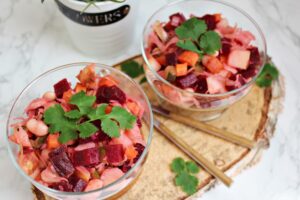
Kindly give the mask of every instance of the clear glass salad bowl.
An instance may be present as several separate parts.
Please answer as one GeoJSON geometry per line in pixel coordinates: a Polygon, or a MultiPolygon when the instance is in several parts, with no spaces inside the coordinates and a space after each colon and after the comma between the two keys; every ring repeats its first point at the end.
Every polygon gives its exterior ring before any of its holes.
{"type": "Polygon", "coordinates": [[[244,11],[228,3],[211,0],[180,0],[168,4],[155,12],[147,22],[144,28],[142,43],[142,54],[146,64],[144,65],[147,81],[158,96],[159,103],[163,106],[180,113],[190,115],[193,111],[198,120],[203,121],[210,120],[220,116],[223,111],[231,105],[236,102],[249,93],[249,92],[266,61],[266,43],[264,35],[260,28],[253,18],[244,11]],[[182,89],[172,84],[160,76],[156,71],[149,60],[146,52],[148,41],[148,37],[152,30],[152,26],[156,21],[165,22],[169,21],[169,16],[179,12],[186,16],[194,15],[199,16],[218,13],[222,14],[228,21],[232,25],[236,25],[244,30],[250,31],[256,38],[251,44],[257,47],[260,53],[261,61],[258,72],[249,82],[238,88],[225,93],[215,94],[205,94],[197,93],[182,89]],[[193,99],[193,101],[186,101],[186,99],[193,99]]]}
{"type": "Polygon", "coordinates": [[[56,199],[61,199],[65,200],[69,199],[92,200],[104,199],[120,194],[118,193],[129,189],[139,175],[146,160],[153,133],[153,121],[151,107],[147,97],[139,85],[130,78],[127,75],[120,71],[111,67],[100,64],[96,64],[95,69],[97,74],[101,76],[109,75],[119,82],[118,88],[119,87],[133,99],[137,100],[145,109],[142,119],[143,123],[142,130],[146,145],[142,154],[133,167],[119,179],[112,183],[99,189],[87,192],[64,192],[52,189],[39,183],[26,174],[18,164],[17,158],[19,150],[19,146],[11,142],[8,138],[12,133],[11,124],[15,123],[16,118],[25,116],[24,110],[29,103],[34,99],[43,95],[44,92],[53,90],[53,85],[58,81],[66,77],[73,85],[76,83],[76,76],[79,72],[82,69],[90,63],[74,63],[55,68],[44,73],[35,79],[28,85],[25,88],[17,98],[12,107],[9,114],[7,124],[7,136],[6,138],[8,147],[8,151],[13,162],[18,172],[23,176],[42,192],[56,199]]]}

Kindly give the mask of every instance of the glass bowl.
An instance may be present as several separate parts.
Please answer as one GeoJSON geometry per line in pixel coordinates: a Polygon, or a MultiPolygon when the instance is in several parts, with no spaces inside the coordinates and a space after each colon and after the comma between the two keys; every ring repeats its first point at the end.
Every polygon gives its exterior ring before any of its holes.
{"type": "Polygon", "coordinates": [[[139,85],[125,74],[117,69],[100,64],[96,64],[95,69],[97,74],[103,76],[108,74],[118,81],[119,81],[119,87],[132,98],[140,102],[146,110],[142,118],[143,124],[142,132],[145,138],[146,146],[141,156],[132,168],[119,179],[112,183],[99,189],[87,192],[64,192],[52,189],[37,182],[24,172],[18,164],[17,157],[19,150],[19,146],[7,139],[12,132],[10,125],[14,123],[16,118],[25,116],[24,111],[26,107],[34,98],[41,97],[45,91],[53,91],[53,85],[63,78],[67,78],[74,86],[76,82],[76,76],[82,68],[91,63],[74,63],[55,68],[42,74],[25,87],[14,103],[9,114],[7,124],[7,135],[6,139],[10,156],[18,172],[20,173],[36,187],[41,191],[47,195],[55,198],[56,199],[64,199],[62,200],[71,199],[89,200],[104,199],[116,195],[120,192],[125,190],[134,183],[133,181],[138,177],[146,160],[153,133],[153,120],[151,107],[147,97],[139,85]]]}
{"type": "Polygon", "coordinates": [[[210,120],[220,116],[223,111],[231,105],[236,102],[249,93],[249,92],[266,61],[266,41],[263,33],[258,25],[251,16],[244,11],[228,3],[211,0],[179,0],[166,5],[154,13],[147,22],[144,29],[142,43],[142,54],[146,64],[144,65],[147,81],[158,96],[159,103],[163,106],[180,113],[189,115],[193,112],[198,120],[203,121],[210,120]],[[166,22],[169,20],[169,16],[179,12],[186,16],[193,14],[197,16],[201,16],[208,14],[220,13],[228,20],[231,25],[237,24],[241,28],[250,32],[255,36],[256,40],[250,44],[257,46],[260,53],[261,61],[262,61],[257,74],[247,83],[241,87],[225,93],[215,94],[206,94],[196,93],[192,91],[184,90],[172,84],[163,78],[157,73],[149,60],[146,52],[148,41],[148,37],[152,30],[152,25],[158,20],[161,22],[166,22]]]}

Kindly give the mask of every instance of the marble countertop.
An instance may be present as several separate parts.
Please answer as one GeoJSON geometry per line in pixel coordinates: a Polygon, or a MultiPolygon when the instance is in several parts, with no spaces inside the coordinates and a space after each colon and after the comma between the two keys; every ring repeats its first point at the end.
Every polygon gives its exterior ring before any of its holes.
{"type": "MultiPolygon", "coordinates": [[[[300,81],[298,77],[300,73],[300,25],[299,21],[300,15],[300,1],[292,0],[266,0],[262,1],[256,0],[231,0],[230,2],[249,12],[261,26],[267,38],[268,52],[285,77],[286,89],[286,95],[283,112],[280,116],[275,135],[271,142],[269,150],[265,152],[260,163],[235,178],[235,182],[230,189],[220,185],[204,195],[201,199],[206,200],[213,199],[232,200],[239,199],[250,200],[254,199],[267,200],[300,200],[300,81]]],[[[0,199],[29,200],[33,198],[30,191],[30,184],[17,173],[9,159],[4,141],[7,116],[13,101],[23,88],[35,77],[47,70],[57,66],[78,61],[100,61],[81,54],[73,47],[55,6],[52,1],[47,1],[46,5],[41,5],[39,0],[6,0],[0,2],[0,84],[0,129],[1,133],[0,142],[0,199]]],[[[166,0],[152,0],[150,4],[148,0],[139,0],[147,4],[147,9],[143,8],[143,15],[137,18],[138,30],[137,35],[141,35],[142,28],[149,16],[157,9],[166,3],[166,0]]],[[[125,58],[140,53],[139,40],[136,40],[128,51],[120,57],[112,60],[101,60],[102,63],[112,64],[125,58]]]]}

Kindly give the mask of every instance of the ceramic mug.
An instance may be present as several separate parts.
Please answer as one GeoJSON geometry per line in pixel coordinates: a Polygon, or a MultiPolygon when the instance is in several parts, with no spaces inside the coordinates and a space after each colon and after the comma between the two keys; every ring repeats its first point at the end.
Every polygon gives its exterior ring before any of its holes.
{"type": "Polygon", "coordinates": [[[87,3],[83,1],[73,0],[55,0],[56,4],[57,4],[71,38],[76,48],[85,54],[99,58],[111,58],[119,55],[126,50],[134,37],[135,31],[135,20],[137,16],[139,1],[127,0],[121,3],[117,3],[108,1],[95,3],[95,5],[91,5],[85,10],[87,3]]]}

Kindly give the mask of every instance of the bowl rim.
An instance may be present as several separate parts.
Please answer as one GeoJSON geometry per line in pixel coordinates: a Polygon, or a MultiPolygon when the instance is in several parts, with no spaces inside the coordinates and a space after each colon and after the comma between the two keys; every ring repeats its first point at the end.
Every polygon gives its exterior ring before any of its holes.
{"type": "MultiPolygon", "coordinates": [[[[252,85],[260,74],[261,74],[263,67],[265,64],[267,60],[267,46],[265,37],[262,30],[256,21],[246,12],[240,8],[230,3],[224,1],[214,0],[177,0],[172,2],[165,5],[153,13],[146,23],[143,30],[143,36],[140,43],[141,47],[142,55],[145,62],[151,71],[155,76],[156,78],[169,86],[177,91],[198,97],[222,97],[234,94],[244,90],[246,88],[252,85]],[[263,45],[262,59],[262,63],[256,75],[252,77],[250,81],[238,88],[224,93],[212,94],[204,94],[190,91],[182,89],[172,84],[168,81],[159,75],[151,65],[148,60],[145,49],[146,49],[144,44],[147,32],[147,27],[152,25],[150,23],[155,16],[159,13],[163,11],[167,8],[174,5],[185,2],[201,2],[199,1],[206,2],[210,2],[217,3],[235,10],[245,16],[254,26],[257,30],[262,40],[263,45]]],[[[147,79],[149,82],[148,78],[147,79]]]]}
{"type": "Polygon", "coordinates": [[[19,173],[34,185],[41,189],[52,193],[66,196],[71,195],[79,196],[80,195],[86,195],[101,191],[111,187],[125,179],[133,173],[141,164],[144,159],[149,151],[151,143],[153,136],[153,115],[151,105],[149,100],[147,96],[139,84],[123,72],[113,67],[103,64],[92,62],[77,62],[63,65],[50,69],[38,76],[34,79],[28,84],[26,86],[19,94],[15,100],[9,112],[6,125],[6,143],[9,155],[15,167],[19,173]],[[14,109],[21,96],[25,94],[27,90],[31,88],[34,84],[43,78],[52,73],[57,71],[69,68],[82,66],[83,67],[90,64],[96,64],[96,67],[110,71],[116,72],[118,74],[125,77],[135,85],[141,93],[146,103],[149,110],[149,124],[146,125],[149,126],[149,133],[147,142],[144,150],[135,165],[121,177],[115,181],[109,184],[98,189],[93,190],[85,192],[66,192],[58,190],[53,189],[45,186],[36,181],[31,177],[25,173],[18,163],[13,153],[10,145],[13,144],[9,139],[10,129],[11,129],[10,124],[10,119],[12,112],[14,109]]]}

